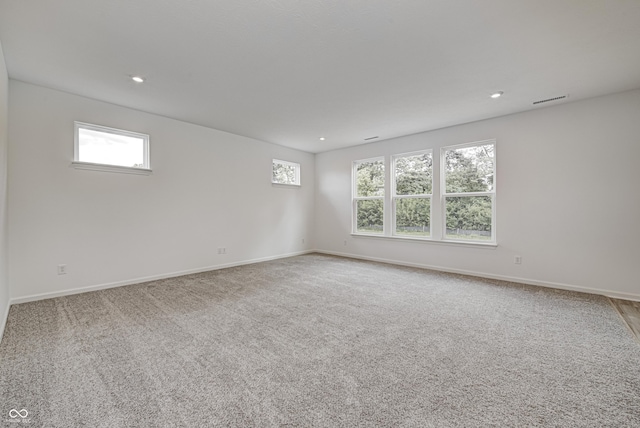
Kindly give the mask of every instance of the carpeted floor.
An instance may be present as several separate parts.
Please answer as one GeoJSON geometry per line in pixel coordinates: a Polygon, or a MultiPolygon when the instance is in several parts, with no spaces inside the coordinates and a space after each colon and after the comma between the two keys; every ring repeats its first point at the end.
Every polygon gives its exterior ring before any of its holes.
{"type": "Polygon", "coordinates": [[[0,424],[16,427],[23,421],[33,427],[201,427],[212,426],[371,427],[487,427],[491,426],[640,427],[640,347],[606,298],[389,265],[313,254],[292,258],[12,306],[0,353],[0,424]],[[21,417],[11,409],[29,411],[25,421],[21,417]]]}

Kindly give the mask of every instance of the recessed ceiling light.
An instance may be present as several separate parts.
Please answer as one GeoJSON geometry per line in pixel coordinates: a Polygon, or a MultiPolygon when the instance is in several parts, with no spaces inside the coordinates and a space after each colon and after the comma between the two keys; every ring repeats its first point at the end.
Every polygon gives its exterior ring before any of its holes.
{"type": "Polygon", "coordinates": [[[319,139],[320,141],[324,141],[325,139],[325,137],[320,137],[319,139]]]}
{"type": "Polygon", "coordinates": [[[139,76],[132,76],[132,80],[137,83],[142,83],[146,80],[143,77],[139,76]]]}
{"type": "Polygon", "coordinates": [[[500,97],[504,94],[503,93],[502,91],[500,91],[493,93],[491,96],[491,98],[495,99],[500,97]]]}

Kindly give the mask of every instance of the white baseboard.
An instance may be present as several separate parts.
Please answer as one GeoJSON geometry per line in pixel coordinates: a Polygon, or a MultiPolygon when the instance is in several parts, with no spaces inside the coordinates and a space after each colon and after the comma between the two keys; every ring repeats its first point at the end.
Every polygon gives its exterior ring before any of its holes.
{"type": "Polygon", "coordinates": [[[7,301],[7,303],[4,308],[0,309],[2,311],[0,314],[0,342],[1,344],[2,340],[6,326],[6,325],[8,318],[9,310],[11,305],[11,301],[7,301]]]}
{"type": "Polygon", "coordinates": [[[479,277],[506,281],[557,289],[581,292],[591,294],[601,295],[612,298],[636,301],[640,301],[640,294],[636,294],[591,288],[567,284],[536,280],[527,278],[513,277],[480,272],[449,268],[424,264],[407,262],[382,258],[371,257],[339,252],[320,250],[316,250],[317,253],[332,255],[343,257],[365,260],[385,263],[404,266],[420,268],[479,277]]]}
{"type": "Polygon", "coordinates": [[[573,291],[606,296],[613,298],[635,301],[640,301],[640,294],[627,293],[572,285],[538,280],[485,273],[417,263],[413,263],[389,259],[364,256],[349,253],[345,253],[322,250],[307,250],[296,252],[236,262],[162,274],[109,283],[25,296],[10,299],[9,303],[3,312],[2,319],[0,319],[0,341],[5,327],[10,305],[82,293],[164,279],[215,270],[291,257],[311,253],[316,253],[332,255],[349,258],[365,260],[426,269],[506,281],[557,289],[573,291]]]}
{"type": "Polygon", "coordinates": [[[114,282],[82,287],[47,293],[43,293],[14,298],[10,299],[10,305],[76,294],[129,285],[170,278],[209,271],[262,262],[291,257],[315,252],[315,250],[306,250],[297,252],[242,261],[187,270],[168,273],[114,282]]]}

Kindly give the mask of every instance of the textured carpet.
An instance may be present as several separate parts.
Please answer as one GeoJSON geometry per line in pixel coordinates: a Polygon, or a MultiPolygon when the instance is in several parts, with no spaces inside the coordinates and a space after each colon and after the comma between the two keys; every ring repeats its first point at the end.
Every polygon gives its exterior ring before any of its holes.
{"type": "Polygon", "coordinates": [[[315,254],[13,306],[0,350],[0,424],[16,427],[21,417],[11,410],[27,410],[29,426],[68,427],[122,427],[289,426],[486,427],[491,426],[640,427],[640,347],[605,297],[601,297],[315,254]]]}

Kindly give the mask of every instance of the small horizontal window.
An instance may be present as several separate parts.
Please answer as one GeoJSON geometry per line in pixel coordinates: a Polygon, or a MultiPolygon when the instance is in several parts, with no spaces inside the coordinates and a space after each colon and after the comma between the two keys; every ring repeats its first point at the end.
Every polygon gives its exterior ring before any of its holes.
{"type": "Polygon", "coordinates": [[[96,170],[126,172],[127,169],[138,170],[150,170],[149,157],[149,135],[79,122],[75,122],[74,161],[74,165],[80,165],[80,167],[88,167],[95,166],[96,170]]]}
{"type": "Polygon", "coordinates": [[[291,162],[273,159],[272,176],[272,183],[276,184],[295,185],[300,185],[300,164],[298,163],[291,162]]]}

